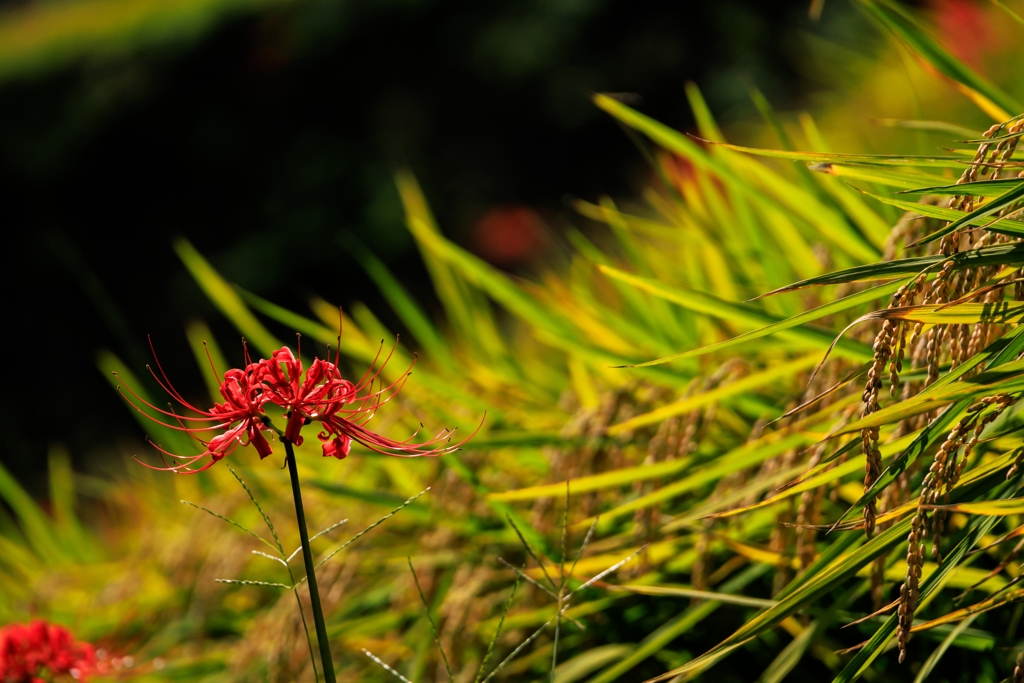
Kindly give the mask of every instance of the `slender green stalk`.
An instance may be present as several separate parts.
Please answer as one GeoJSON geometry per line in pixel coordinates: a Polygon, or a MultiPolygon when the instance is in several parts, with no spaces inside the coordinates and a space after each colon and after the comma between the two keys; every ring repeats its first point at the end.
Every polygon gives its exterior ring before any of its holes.
{"type": "Polygon", "coordinates": [[[315,569],[305,519],[295,457],[292,444],[286,440],[282,439],[286,452],[286,460],[288,465],[296,511],[297,522],[299,530],[303,558],[305,566],[317,639],[320,651],[323,675],[326,683],[336,683],[335,674],[315,574],[315,569]]]}
{"type": "Polygon", "coordinates": [[[229,467],[228,469],[242,487],[263,518],[273,537],[282,563],[288,572],[290,583],[290,587],[296,600],[310,655],[311,663],[313,667],[315,682],[319,683],[320,679],[307,622],[301,602],[294,574],[289,563],[289,558],[286,554],[274,527],[269,518],[243,479],[239,476],[235,470],[229,467]]]}

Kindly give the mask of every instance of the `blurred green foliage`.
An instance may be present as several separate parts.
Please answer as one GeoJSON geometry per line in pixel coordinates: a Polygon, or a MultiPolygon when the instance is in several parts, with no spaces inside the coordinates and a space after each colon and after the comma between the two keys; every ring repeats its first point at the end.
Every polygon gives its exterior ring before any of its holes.
{"type": "Polygon", "coordinates": [[[123,56],[145,46],[191,41],[232,15],[257,11],[269,5],[283,4],[283,0],[172,0],[166,1],[124,0],[73,0],[69,2],[31,2],[0,10],[0,80],[32,77],[44,71],[60,68],[83,57],[123,56]]]}

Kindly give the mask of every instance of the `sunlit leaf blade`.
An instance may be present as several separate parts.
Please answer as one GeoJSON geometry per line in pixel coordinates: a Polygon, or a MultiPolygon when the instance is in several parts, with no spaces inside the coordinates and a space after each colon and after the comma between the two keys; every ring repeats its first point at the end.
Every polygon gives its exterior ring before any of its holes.
{"type": "Polygon", "coordinates": [[[957,639],[963,631],[967,629],[974,620],[976,615],[969,615],[960,622],[950,633],[929,657],[925,662],[915,679],[913,683],[924,683],[948,649],[957,639]]]}
{"type": "Polygon", "coordinates": [[[914,439],[885,469],[882,474],[835,523],[838,526],[846,519],[861,511],[868,502],[874,500],[884,488],[893,483],[898,476],[903,473],[910,464],[914,462],[930,448],[945,439],[955,421],[970,404],[972,399],[964,399],[949,407],[940,415],[929,423],[914,439]]]}
{"type": "MultiPolygon", "coordinates": [[[[709,517],[731,517],[774,505],[806,491],[812,490],[820,486],[841,480],[849,474],[863,470],[865,458],[862,453],[832,467],[826,462],[807,472],[788,484],[779,492],[758,502],[745,506],[709,515],[709,517]]],[[[913,435],[907,435],[895,441],[884,444],[879,449],[883,458],[887,458],[908,444],[913,435]]]]}
{"type": "Polygon", "coordinates": [[[973,138],[978,136],[979,131],[956,124],[943,121],[884,119],[874,119],[873,123],[884,127],[944,133],[961,138],[973,138]]]}
{"type": "Polygon", "coordinates": [[[991,0],[993,4],[994,4],[1003,11],[1014,21],[1024,27],[1024,17],[1018,14],[1008,7],[1005,3],[1000,0],[991,0]]]}
{"type": "Polygon", "coordinates": [[[1011,393],[1024,390],[1024,359],[1002,365],[997,369],[990,370],[973,377],[938,387],[932,386],[913,397],[885,407],[867,416],[853,422],[831,434],[829,438],[858,431],[865,428],[885,425],[965,399],[1000,393],[1011,393]]]}
{"type": "MultiPolygon", "coordinates": [[[[182,432],[163,425],[164,417],[136,400],[136,407],[130,407],[130,411],[143,431],[159,446],[175,454],[188,455],[201,451],[201,446],[182,432]]],[[[114,354],[105,350],[98,352],[96,361],[97,366],[114,389],[121,391],[121,383],[131,388],[141,401],[158,407],[161,401],[167,407],[167,397],[160,397],[160,401],[155,400],[149,395],[139,377],[114,354]]],[[[155,457],[159,454],[152,450],[155,457]]]]}
{"type": "Polygon", "coordinates": [[[999,516],[1024,514],[1024,498],[1013,498],[1004,500],[982,501],[963,503],[945,506],[933,506],[937,509],[942,509],[970,515],[999,516]]]}
{"type": "Polygon", "coordinates": [[[914,625],[910,630],[914,633],[919,633],[948,624],[958,622],[970,624],[972,618],[983,613],[1007,604],[1015,603],[1024,600],[1024,588],[999,592],[975,604],[956,610],[938,618],[914,625]]]}
{"type": "Polygon", "coordinates": [[[55,534],[53,528],[43,512],[28,493],[22,488],[4,466],[0,462],[0,499],[13,511],[20,523],[32,550],[47,561],[59,561],[68,557],[68,550],[55,534]]]}
{"type": "Polygon", "coordinates": [[[846,179],[871,182],[879,185],[907,189],[919,188],[925,185],[946,185],[952,178],[922,172],[904,167],[899,168],[889,166],[849,163],[828,162],[809,164],[808,168],[813,171],[846,179]]]}
{"type": "Polygon", "coordinates": [[[883,309],[866,314],[855,322],[879,319],[892,320],[901,320],[931,324],[1017,324],[1024,316],[1024,302],[1010,301],[1004,301],[993,303],[980,304],[974,303],[967,303],[952,305],[920,305],[883,309]]]}
{"type": "Polygon", "coordinates": [[[260,353],[267,357],[282,345],[256,318],[233,288],[186,239],[180,238],[173,243],[175,250],[193,277],[210,299],[260,353]]]}
{"type": "Polygon", "coordinates": [[[981,225],[991,230],[1017,235],[1024,235],[1024,230],[1015,225],[1020,222],[1006,219],[998,219],[984,223],[985,219],[1002,210],[1012,206],[1024,198],[1024,183],[1020,183],[1015,187],[992,199],[973,211],[961,214],[961,217],[941,229],[934,232],[917,242],[917,244],[925,244],[940,238],[957,230],[967,225],[981,225]]]}
{"type": "Polygon", "coordinates": [[[640,427],[659,423],[667,419],[696,409],[790,377],[817,364],[821,356],[816,353],[787,362],[775,364],[768,368],[702,393],[687,397],[608,427],[608,435],[615,435],[635,430],[640,427]]]}
{"type": "Polygon", "coordinates": [[[869,165],[949,168],[964,169],[966,162],[963,158],[954,156],[877,155],[851,154],[764,149],[719,142],[705,141],[734,151],[759,156],[811,163],[856,163],[869,165]]]}
{"type": "Polygon", "coordinates": [[[908,189],[897,194],[938,195],[955,195],[989,197],[995,197],[1003,194],[1024,184],[1024,179],[1016,178],[995,179],[956,184],[908,189]]]}
{"type": "Polygon", "coordinates": [[[416,302],[380,259],[358,239],[350,235],[345,235],[340,241],[348,249],[354,252],[357,261],[374,281],[397,314],[426,352],[439,361],[450,362],[448,350],[434,325],[416,302]]]}
{"type": "MultiPolygon", "coordinates": [[[[258,312],[296,332],[339,350],[344,354],[368,363],[375,357],[378,346],[372,343],[352,325],[348,325],[348,330],[339,336],[339,329],[333,329],[319,322],[298,314],[243,289],[235,287],[235,290],[245,303],[258,312]]],[[[330,311],[336,318],[338,314],[337,309],[331,305],[330,311]]]]}
{"type": "Polygon", "coordinates": [[[525,292],[507,276],[479,258],[455,245],[433,230],[428,229],[414,216],[410,216],[410,229],[416,238],[430,254],[459,273],[467,281],[480,288],[510,311],[532,325],[548,329],[560,334],[572,336],[572,328],[561,318],[553,314],[534,298],[525,292]]]}
{"type": "Polygon", "coordinates": [[[769,296],[808,287],[854,282],[890,279],[919,273],[927,269],[931,269],[948,259],[953,260],[955,270],[994,265],[1013,265],[1024,263],[1024,243],[1017,242],[1008,244],[1002,244],[975,250],[961,252],[951,257],[937,256],[914,257],[859,266],[800,281],[761,295],[769,296]]]}
{"type": "MultiPolygon", "coordinates": [[[[821,345],[825,338],[832,336],[832,332],[819,328],[800,326],[817,319],[890,293],[888,284],[866,293],[860,293],[787,320],[780,320],[749,304],[726,301],[707,293],[670,286],[607,266],[599,266],[600,270],[608,276],[650,293],[657,297],[694,311],[731,321],[749,324],[761,324],[768,322],[768,326],[717,345],[638,364],[631,367],[646,367],[695,356],[755,338],[779,332],[786,337],[813,345],[821,345]]],[[[854,359],[863,360],[872,357],[870,348],[859,342],[842,345],[840,352],[854,359]]],[[[822,346],[827,349],[834,337],[822,346]]]]}
{"type": "MultiPolygon", "coordinates": [[[[606,526],[616,519],[663,502],[716,481],[743,468],[758,465],[768,459],[794,448],[798,448],[812,444],[819,435],[808,433],[797,433],[777,440],[745,446],[723,454],[716,458],[713,464],[706,465],[689,475],[662,487],[653,492],[617,506],[600,514],[601,526],[606,526]]],[[[581,525],[591,523],[595,518],[583,521],[581,525]]]]}
{"type": "MultiPolygon", "coordinates": [[[[924,216],[955,222],[962,220],[970,215],[957,210],[930,204],[912,202],[893,197],[865,193],[881,202],[924,216]]],[[[1024,235],[1024,222],[1008,218],[993,219],[984,217],[982,218],[971,218],[963,224],[983,226],[989,231],[1016,236],[1024,235]]]]}
{"type": "MultiPolygon", "coordinates": [[[[597,474],[570,480],[570,492],[574,495],[581,495],[585,493],[613,488],[618,488],[639,481],[643,481],[668,475],[686,469],[692,462],[686,458],[663,463],[658,463],[637,467],[616,469],[597,474]]],[[[533,500],[565,494],[565,482],[490,493],[488,497],[494,500],[511,501],[533,500]]]]}
{"type": "MultiPolygon", "coordinates": [[[[687,159],[700,169],[718,176],[738,196],[749,199],[767,218],[766,227],[775,232],[775,240],[784,239],[789,250],[807,251],[806,241],[786,215],[787,212],[804,221],[824,239],[855,259],[872,260],[877,259],[878,251],[847,220],[843,215],[773,170],[742,157],[724,160],[707,153],[693,140],[606,95],[594,95],[595,104],[624,124],[644,134],[657,144],[687,159]]],[[[803,263],[814,259],[799,259],[803,263]]]]}
{"type": "MultiPolygon", "coordinates": [[[[1020,131],[1004,133],[986,138],[982,138],[966,140],[960,140],[961,143],[974,144],[976,145],[997,143],[1008,140],[1024,137],[1024,130],[1018,130],[1020,131]]],[[[1019,119],[1021,117],[1017,115],[1013,120],[1019,119]]]]}

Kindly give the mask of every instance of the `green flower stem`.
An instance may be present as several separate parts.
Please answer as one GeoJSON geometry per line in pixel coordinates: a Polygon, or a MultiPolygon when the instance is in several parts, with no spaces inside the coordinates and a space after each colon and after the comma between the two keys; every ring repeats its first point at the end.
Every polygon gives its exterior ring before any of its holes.
{"type": "Polygon", "coordinates": [[[295,457],[292,444],[286,440],[282,439],[286,452],[286,460],[288,465],[296,511],[296,515],[311,601],[311,605],[321,660],[325,683],[336,683],[335,674],[315,574],[315,569],[305,519],[295,457]]]}

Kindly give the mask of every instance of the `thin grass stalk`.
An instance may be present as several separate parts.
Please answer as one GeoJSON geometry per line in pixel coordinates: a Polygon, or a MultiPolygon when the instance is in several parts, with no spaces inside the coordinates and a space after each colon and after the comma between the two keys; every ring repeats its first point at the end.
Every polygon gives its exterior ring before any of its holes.
{"type": "MultiPolygon", "coordinates": [[[[276,531],[268,516],[262,508],[249,488],[235,470],[229,467],[230,472],[243,488],[254,505],[260,513],[272,535],[281,557],[280,561],[288,572],[291,590],[295,598],[307,644],[316,683],[320,682],[320,677],[316,662],[316,658],[306,619],[299,594],[296,581],[289,561],[294,555],[286,557],[284,550],[276,531]]],[[[277,560],[273,556],[257,551],[252,552],[277,560]]],[[[326,533],[329,529],[319,534],[326,533]]]]}
{"type": "Polygon", "coordinates": [[[292,444],[288,440],[282,439],[286,452],[286,461],[288,466],[296,510],[296,515],[307,578],[315,627],[320,654],[325,683],[336,683],[336,679],[315,574],[315,569],[305,519],[295,457],[292,444]]]}
{"type": "Polygon", "coordinates": [[[481,683],[485,670],[487,664],[492,654],[495,644],[500,636],[502,627],[513,600],[521,578],[524,574],[520,573],[516,578],[509,596],[505,603],[494,635],[488,645],[487,650],[479,667],[474,683],[481,683]]]}
{"type": "Polygon", "coordinates": [[[419,596],[424,607],[427,618],[436,642],[450,683],[454,682],[454,677],[442,644],[439,630],[430,612],[430,608],[411,561],[411,558],[407,557],[408,566],[411,573],[419,596]]]}

